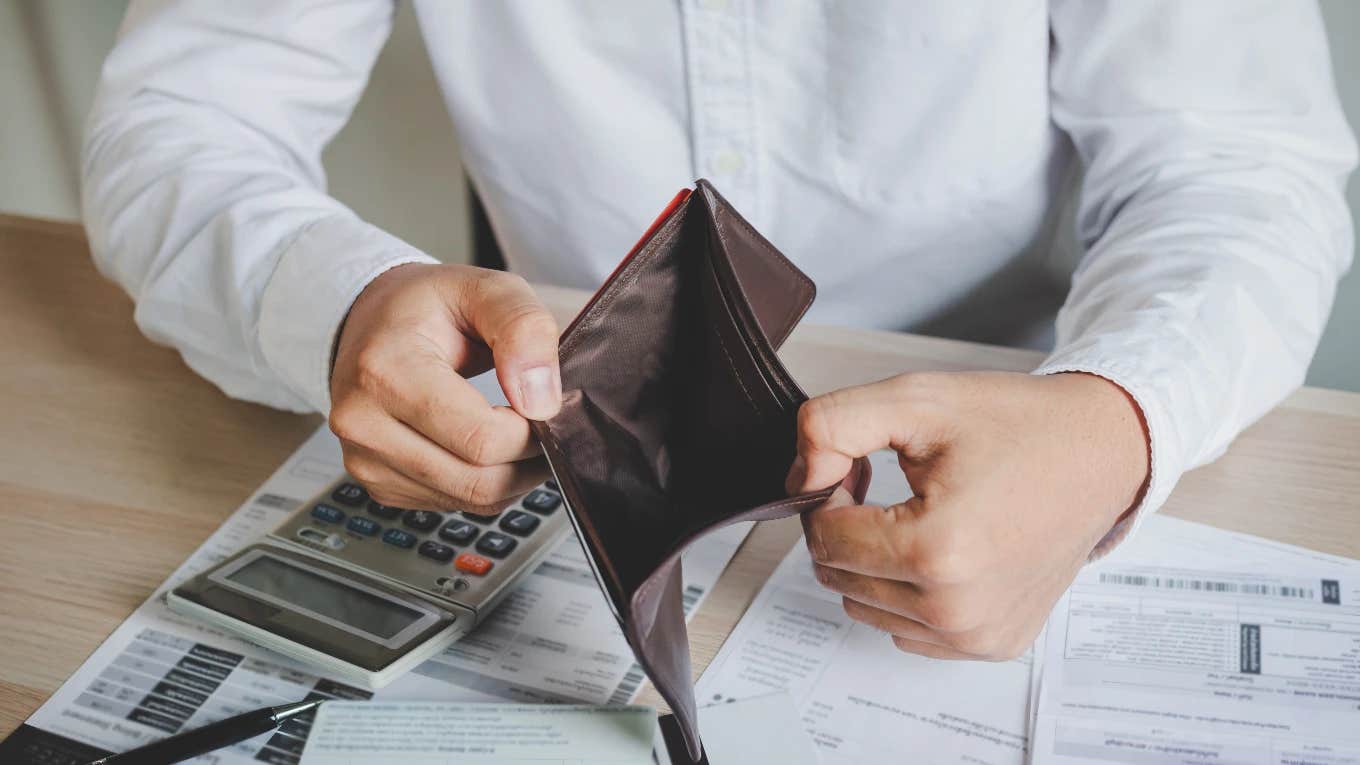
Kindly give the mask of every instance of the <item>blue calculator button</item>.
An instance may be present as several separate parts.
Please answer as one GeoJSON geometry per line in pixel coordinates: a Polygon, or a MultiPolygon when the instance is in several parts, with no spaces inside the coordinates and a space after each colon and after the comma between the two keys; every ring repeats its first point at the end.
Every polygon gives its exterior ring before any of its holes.
{"type": "Polygon", "coordinates": [[[389,529],[382,535],[382,540],[387,543],[404,549],[408,549],[414,546],[417,539],[414,535],[399,529],[389,529]]]}
{"type": "Polygon", "coordinates": [[[350,506],[358,506],[364,503],[369,498],[367,492],[360,485],[353,483],[347,482],[341,484],[333,491],[331,496],[334,501],[350,506]]]}
{"type": "Polygon", "coordinates": [[[312,517],[323,522],[333,524],[342,522],[345,518],[345,514],[339,509],[327,504],[318,504],[312,509],[311,514],[312,517]]]}
{"type": "Polygon", "coordinates": [[[540,489],[536,489],[525,496],[521,503],[524,508],[542,514],[551,514],[561,503],[561,498],[556,494],[540,489]]]}
{"type": "Polygon", "coordinates": [[[376,534],[381,530],[381,526],[372,519],[362,516],[355,516],[350,518],[347,524],[347,528],[352,532],[366,536],[372,536],[376,534]]]}
{"type": "Polygon", "coordinates": [[[505,514],[499,524],[501,529],[517,536],[529,536],[539,525],[541,519],[534,515],[517,510],[513,510],[505,514]]]}

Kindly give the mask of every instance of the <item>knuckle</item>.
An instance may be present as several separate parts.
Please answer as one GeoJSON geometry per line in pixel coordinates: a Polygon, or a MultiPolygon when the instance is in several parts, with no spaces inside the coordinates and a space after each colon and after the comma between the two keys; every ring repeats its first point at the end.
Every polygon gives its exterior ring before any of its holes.
{"type": "Polygon", "coordinates": [[[832,562],[832,556],[825,542],[825,533],[824,525],[817,518],[817,513],[813,513],[809,520],[806,535],[808,551],[813,562],[824,568],[832,562]]]}
{"type": "Polygon", "coordinates": [[[470,471],[460,487],[453,494],[463,501],[475,506],[492,506],[500,497],[492,473],[485,469],[475,469],[470,471]]]}
{"type": "Polygon", "coordinates": [[[555,338],[558,333],[556,320],[536,303],[527,303],[515,309],[507,318],[502,331],[504,340],[511,342],[533,341],[542,338],[555,338]]]}
{"type": "Polygon", "coordinates": [[[942,538],[938,536],[915,547],[910,557],[910,568],[923,580],[933,583],[957,583],[968,579],[973,566],[970,556],[964,551],[961,545],[947,537],[942,538]]]}
{"type": "Polygon", "coordinates": [[[356,385],[361,389],[369,391],[383,390],[386,386],[388,373],[385,355],[378,345],[367,345],[359,350],[356,354],[354,362],[354,377],[356,385]]]}
{"type": "MultiPolygon", "coordinates": [[[[328,417],[328,425],[331,431],[343,442],[357,442],[360,432],[354,410],[348,403],[335,403],[328,417]]],[[[351,459],[350,455],[346,454],[346,460],[351,459]]]]}
{"type": "Polygon", "coordinates": [[[487,420],[481,419],[470,419],[462,424],[462,429],[457,439],[458,453],[461,457],[473,465],[486,467],[492,465],[491,456],[494,446],[494,432],[487,420]]]}
{"type": "Polygon", "coordinates": [[[921,604],[921,616],[924,622],[935,629],[951,633],[961,633],[975,626],[973,613],[960,599],[936,597],[924,599],[921,604]]]}
{"type": "Polygon", "coordinates": [[[375,491],[382,492],[385,488],[378,484],[380,473],[372,462],[368,459],[351,454],[345,454],[343,460],[343,464],[347,473],[366,488],[371,494],[375,491]]]}
{"type": "Polygon", "coordinates": [[[966,654],[984,659],[993,659],[1000,655],[1003,646],[999,635],[989,630],[977,630],[954,637],[952,642],[954,648],[966,654]]]}

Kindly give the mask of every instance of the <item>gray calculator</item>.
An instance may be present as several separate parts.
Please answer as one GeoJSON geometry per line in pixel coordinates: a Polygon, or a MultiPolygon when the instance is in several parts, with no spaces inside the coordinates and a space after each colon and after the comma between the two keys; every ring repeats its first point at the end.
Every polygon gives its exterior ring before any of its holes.
{"type": "Polygon", "coordinates": [[[377,689],[444,648],[484,620],[521,577],[532,571],[572,529],[555,483],[547,481],[496,516],[403,509],[379,504],[356,482],[346,475],[296,510],[265,537],[166,594],[171,610],[208,621],[259,644],[319,668],[333,677],[377,689]]]}

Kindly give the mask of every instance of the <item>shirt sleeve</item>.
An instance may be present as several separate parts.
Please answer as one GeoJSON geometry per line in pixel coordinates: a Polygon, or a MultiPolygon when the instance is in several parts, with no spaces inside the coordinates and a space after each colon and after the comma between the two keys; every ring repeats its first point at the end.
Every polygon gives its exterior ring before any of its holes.
{"type": "Polygon", "coordinates": [[[1300,385],[1330,311],[1338,280],[1351,262],[1352,226],[1343,187],[1355,160],[1355,143],[1337,101],[1320,13],[1313,2],[1229,0],[1155,1],[1053,0],[1049,11],[1052,40],[1050,90],[1052,118],[1071,137],[1085,173],[1076,217],[1077,233],[1086,251],[1058,317],[1056,349],[1035,373],[1082,371],[1100,375],[1123,387],[1141,407],[1151,436],[1151,478],[1141,505],[1106,536],[1099,553],[1127,534],[1143,514],[1161,506],[1184,471],[1217,458],[1238,433],[1300,385]]]}
{"type": "Polygon", "coordinates": [[[326,193],[321,151],[349,117],[392,25],[391,0],[276,0],[232,2],[183,0],[132,3],[103,71],[86,131],[82,169],[82,210],[94,259],[101,271],[121,284],[136,300],[135,320],[148,338],[177,348],[188,365],[232,396],[298,411],[329,409],[329,366],[334,337],[352,302],[367,283],[389,267],[434,259],[363,221],[326,193]]]}

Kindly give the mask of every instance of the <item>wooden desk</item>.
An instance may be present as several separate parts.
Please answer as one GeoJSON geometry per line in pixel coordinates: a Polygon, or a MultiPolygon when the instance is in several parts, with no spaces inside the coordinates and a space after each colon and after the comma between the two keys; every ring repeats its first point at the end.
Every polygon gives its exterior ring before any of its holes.
{"type": "MultiPolygon", "coordinates": [[[[81,662],[320,422],[319,417],[291,415],[229,399],[186,367],[174,352],[151,344],[134,327],[131,302],[93,268],[79,226],[0,216],[0,449],[0,737],[6,735],[42,703],[81,662]]],[[[1360,395],[1305,388],[1245,433],[1221,461],[1186,476],[1164,512],[1351,557],[1360,557],[1360,395]]],[[[806,326],[794,334],[783,357],[812,394],[913,369],[1032,368],[1039,356],[1029,352],[889,333],[806,326]]],[[[706,666],[766,576],[799,534],[796,521],[789,519],[757,528],[690,627],[696,672],[706,666]]],[[[564,324],[586,298],[579,292],[545,288],[543,295],[564,324]]]]}

